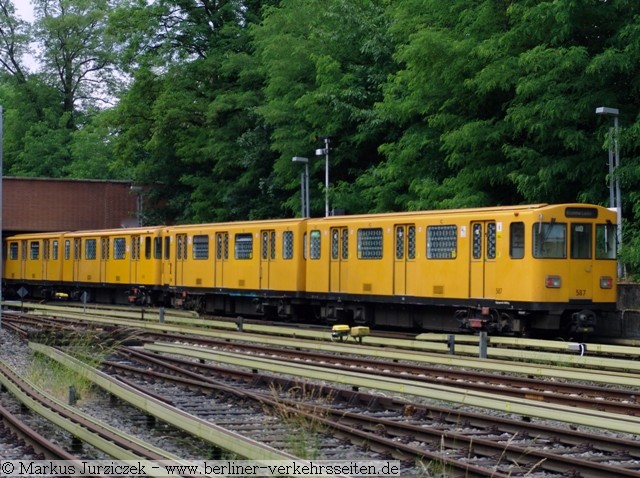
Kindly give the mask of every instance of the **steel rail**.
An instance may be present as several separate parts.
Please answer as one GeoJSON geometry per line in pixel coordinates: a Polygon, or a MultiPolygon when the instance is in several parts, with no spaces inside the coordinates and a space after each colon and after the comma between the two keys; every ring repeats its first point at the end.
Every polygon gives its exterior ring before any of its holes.
{"type": "Polygon", "coordinates": [[[180,458],[170,453],[136,439],[117,430],[105,424],[97,422],[91,417],[62,403],[48,394],[38,389],[27,381],[21,378],[4,363],[0,361],[0,383],[22,403],[27,407],[45,419],[83,441],[102,451],[113,458],[121,460],[136,460],[145,459],[157,461],[169,460],[180,462],[180,458]]]}
{"type": "Polygon", "coordinates": [[[29,443],[34,449],[42,454],[46,459],[55,460],[79,461],[78,457],[68,452],[58,445],[52,442],[40,434],[32,428],[20,420],[8,410],[4,407],[0,405],[0,421],[13,432],[15,436],[29,443]]]}
{"type": "Polygon", "coordinates": [[[84,377],[113,395],[157,418],[217,446],[250,460],[293,460],[297,458],[292,455],[247,438],[189,414],[145,394],[141,394],[132,387],[118,382],[108,375],[92,368],[72,357],[54,348],[40,344],[30,343],[30,348],[51,358],[67,367],[74,369],[84,377]]]}
{"type": "MultiPolygon", "coordinates": [[[[377,444],[390,450],[397,458],[406,460],[409,456],[415,459],[426,458],[438,461],[444,460],[447,465],[466,472],[465,476],[507,476],[493,469],[471,466],[467,463],[461,463],[454,458],[443,457],[441,453],[433,453],[415,446],[403,443],[409,437],[414,441],[426,441],[447,446],[465,452],[471,451],[486,457],[499,456],[511,462],[534,469],[541,469],[558,472],[579,472],[584,477],[640,476],[640,472],[590,460],[567,456],[530,447],[524,447],[512,443],[506,444],[463,433],[437,430],[432,428],[377,417],[365,416],[361,414],[316,404],[311,405],[284,398],[274,399],[266,394],[239,389],[235,386],[230,386],[208,377],[163,363],[162,359],[149,357],[150,361],[170,369],[174,375],[157,372],[152,373],[154,377],[175,382],[187,387],[196,387],[208,391],[212,389],[255,400],[270,406],[281,408],[285,407],[291,411],[332,428],[351,438],[377,444]],[[381,436],[380,429],[393,438],[381,436]],[[176,378],[176,374],[181,374],[184,378],[176,378]]],[[[122,365],[123,370],[143,376],[148,375],[150,371],[122,365]]],[[[105,365],[114,368],[121,368],[120,364],[110,363],[105,365]]],[[[640,443],[635,448],[635,454],[640,457],[640,443]]],[[[131,351],[131,355],[140,357],[137,352],[131,351]]]]}
{"type": "Polygon", "coordinates": [[[411,395],[497,410],[505,412],[561,421],[586,426],[636,434],[640,427],[640,417],[626,416],[592,410],[577,410],[572,407],[539,402],[534,400],[521,399],[515,400],[511,398],[489,393],[462,390],[458,388],[417,382],[410,379],[404,379],[377,377],[353,371],[329,371],[318,366],[290,362],[218,351],[208,351],[201,348],[156,343],[144,345],[145,350],[183,355],[245,367],[254,370],[267,370],[273,372],[361,387],[411,395]]]}
{"type": "Polygon", "coordinates": [[[402,378],[410,377],[416,381],[442,384],[482,391],[492,391],[499,386],[500,394],[553,403],[564,404],[586,408],[590,408],[628,415],[640,415],[640,404],[637,390],[616,389],[579,384],[540,380],[510,375],[499,375],[475,371],[469,368],[444,370],[438,367],[384,361],[367,358],[350,357],[343,355],[326,354],[289,348],[275,350],[269,346],[243,343],[230,343],[225,341],[212,339],[189,338],[175,334],[156,334],[157,339],[165,341],[169,339],[227,349],[238,349],[255,354],[285,356],[302,363],[306,362],[330,364],[335,369],[352,370],[355,365],[361,372],[382,376],[402,378]],[[615,401],[604,401],[604,397],[615,398],[615,401]]]}
{"type": "MultiPolygon", "coordinates": [[[[327,385],[311,385],[305,382],[293,381],[285,376],[260,374],[215,365],[168,355],[163,355],[131,348],[124,348],[119,353],[133,360],[140,361],[151,366],[159,366],[175,374],[185,374],[193,378],[193,372],[206,381],[211,374],[221,375],[236,380],[241,380],[253,386],[259,386],[262,382],[270,389],[275,383],[284,390],[293,388],[302,389],[309,386],[321,396],[327,396],[338,401],[350,404],[360,404],[367,409],[378,410],[397,410],[408,416],[437,416],[446,421],[452,421],[458,424],[461,420],[482,428],[496,428],[501,432],[511,434],[519,433],[523,428],[532,436],[552,436],[552,440],[573,445],[586,440],[596,449],[613,453],[622,449],[629,450],[632,456],[640,458],[640,441],[617,438],[606,435],[596,435],[569,429],[558,428],[536,423],[469,412],[459,409],[454,409],[410,402],[404,399],[338,388],[327,385]]],[[[119,368],[138,374],[140,370],[130,365],[117,364],[119,368]]]]}
{"type": "MultiPolygon", "coordinates": [[[[587,370],[580,368],[554,366],[535,363],[509,362],[504,360],[471,358],[438,353],[414,352],[408,355],[407,350],[360,345],[353,347],[347,347],[343,344],[311,340],[301,340],[297,337],[294,347],[336,353],[344,353],[395,360],[410,360],[415,362],[433,364],[451,367],[473,368],[480,370],[516,373],[534,377],[576,380],[613,385],[638,386],[639,382],[638,374],[606,370],[587,370]]],[[[163,323],[155,323],[117,319],[108,320],[83,317],[84,322],[102,324],[108,323],[113,326],[133,327],[162,334],[169,333],[192,335],[216,338],[221,340],[278,345],[284,347],[292,347],[291,339],[255,334],[232,332],[201,328],[185,327],[163,323]]],[[[627,360],[616,360],[616,368],[624,370],[630,367],[631,362],[627,360]]],[[[640,361],[634,363],[640,366],[640,361]]]]}

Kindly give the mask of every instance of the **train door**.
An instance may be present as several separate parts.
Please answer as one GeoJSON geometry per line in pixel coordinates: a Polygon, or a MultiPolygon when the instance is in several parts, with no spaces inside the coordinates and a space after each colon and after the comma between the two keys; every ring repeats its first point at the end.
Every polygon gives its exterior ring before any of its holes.
{"type": "Polygon", "coordinates": [[[50,280],[49,276],[50,262],[50,239],[44,239],[42,246],[42,276],[41,276],[43,280],[50,280]]]}
{"type": "Polygon", "coordinates": [[[175,267],[175,286],[184,285],[184,264],[187,259],[187,234],[176,234],[176,244],[175,267]]]}
{"type": "Polygon", "coordinates": [[[172,258],[172,248],[173,240],[172,236],[168,235],[163,235],[162,239],[161,239],[163,243],[161,248],[162,260],[162,281],[163,285],[167,286],[171,285],[175,285],[174,278],[174,274],[172,258]]]}
{"type": "Polygon", "coordinates": [[[79,281],[80,277],[81,253],[81,239],[76,237],[73,241],[73,264],[72,273],[73,281],[79,281]]]}
{"type": "Polygon", "coordinates": [[[224,287],[224,274],[225,264],[229,258],[229,232],[217,232],[215,235],[215,239],[216,249],[214,265],[214,287],[224,287]]]}
{"type": "Polygon", "coordinates": [[[416,292],[413,283],[410,278],[414,277],[414,272],[416,252],[416,237],[415,224],[399,224],[394,226],[394,264],[393,287],[393,294],[398,295],[414,294],[416,292]]]}
{"type": "Polygon", "coordinates": [[[330,229],[331,244],[330,269],[329,292],[342,292],[343,288],[347,288],[348,254],[348,227],[334,227],[330,229]]]}
{"type": "Polygon", "coordinates": [[[495,270],[497,226],[495,221],[480,221],[471,223],[471,241],[469,298],[495,298],[496,293],[495,288],[495,270]]]}
{"type": "Polygon", "coordinates": [[[110,241],[108,237],[102,237],[100,244],[100,269],[99,273],[100,277],[100,282],[104,283],[108,282],[107,276],[109,259],[110,255],[110,241]]]}
{"type": "Polygon", "coordinates": [[[135,284],[139,282],[138,276],[139,274],[141,254],[141,239],[139,235],[131,236],[130,275],[130,283],[135,284]]]}
{"type": "Polygon", "coordinates": [[[269,289],[270,285],[271,262],[276,258],[276,234],[274,230],[261,230],[261,243],[260,266],[260,289],[269,289]]]}
{"type": "Polygon", "coordinates": [[[20,276],[23,280],[27,278],[27,259],[28,241],[26,240],[22,240],[21,243],[21,259],[20,276]]]}
{"type": "Polygon", "coordinates": [[[594,277],[593,271],[594,267],[593,248],[593,225],[589,223],[570,223],[570,251],[569,272],[568,283],[573,285],[568,291],[568,300],[591,300],[593,295],[594,281],[599,281],[599,277],[594,277]]]}

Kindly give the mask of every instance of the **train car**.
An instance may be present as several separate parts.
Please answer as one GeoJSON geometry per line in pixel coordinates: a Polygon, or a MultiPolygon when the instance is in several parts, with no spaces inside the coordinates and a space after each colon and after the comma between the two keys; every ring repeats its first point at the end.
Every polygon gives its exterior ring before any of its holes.
{"type": "Polygon", "coordinates": [[[150,304],[160,299],[162,243],[160,236],[161,227],[154,227],[59,233],[27,234],[9,237],[6,241],[8,254],[5,264],[4,278],[7,285],[13,291],[23,288],[28,291],[32,298],[80,300],[85,293],[85,300],[109,303],[127,303],[150,304]]]}
{"type": "Polygon", "coordinates": [[[5,292],[9,296],[17,296],[20,289],[24,287],[23,291],[27,293],[29,297],[51,299],[55,297],[56,287],[62,283],[62,250],[64,233],[46,233],[42,234],[24,234],[8,238],[5,242],[3,276],[10,288],[5,292]]]}
{"type": "Polygon", "coordinates": [[[430,330],[457,330],[461,327],[492,332],[525,334],[534,329],[575,332],[591,332],[597,319],[616,309],[616,213],[602,207],[579,204],[555,205],[538,205],[350,216],[335,216],[309,220],[306,274],[306,294],[317,303],[317,315],[329,322],[377,325],[430,330]]]}
{"type": "Polygon", "coordinates": [[[15,292],[23,286],[33,297],[78,299],[86,293],[89,301],[177,306],[203,312],[334,323],[448,331],[462,328],[500,333],[524,334],[536,330],[576,332],[591,332],[596,320],[616,311],[616,213],[600,206],[582,204],[538,205],[289,219],[59,233],[17,235],[6,239],[4,278],[6,290],[15,292]]]}
{"type": "Polygon", "coordinates": [[[266,317],[284,319],[293,317],[293,305],[305,288],[304,263],[302,259],[302,245],[304,230],[304,219],[284,219],[282,220],[238,222],[167,227],[162,232],[165,249],[162,266],[162,286],[170,293],[172,305],[213,313],[259,315],[266,317]]]}
{"type": "Polygon", "coordinates": [[[67,233],[64,237],[63,279],[69,288],[69,293],[75,298],[78,294],[88,293],[87,300],[108,303],[124,303],[133,302],[140,305],[154,303],[160,296],[162,244],[160,227],[108,229],[67,233]]]}

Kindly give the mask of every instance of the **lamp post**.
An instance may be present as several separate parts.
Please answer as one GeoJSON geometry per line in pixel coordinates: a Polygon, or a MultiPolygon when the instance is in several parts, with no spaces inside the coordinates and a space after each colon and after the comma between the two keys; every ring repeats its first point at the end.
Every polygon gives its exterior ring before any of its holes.
{"type": "MultiPolygon", "coordinates": [[[[617,215],[617,240],[618,248],[622,243],[622,212],[621,193],[619,176],[617,171],[620,164],[619,145],[619,109],[608,107],[598,107],[595,114],[607,116],[613,116],[614,121],[613,132],[610,127],[609,156],[609,176],[610,208],[615,208],[617,215]]],[[[623,264],[618,260],[618,278],[623,276],[623,264]]]]}
{"type": "Polygon", "coordinates": [[[328,136],[320,138],[324,140],[325,148],[316,149],[315,154],[317,156],[325,156],[325,217],[329,217],[329,149],[330,137],[328,136]]]}
{"type": "Polygon", "coordinates": [[[304,173],[301,174],[301,217],[310,217],[309,194],[309,159],[305,157],[294,156],[291,161],[301,163],[305,165],[304,173]]]}
{"type": "Polygon", "coordinates": [[[131,185],[129,190],[136,194],[136,216],[137,226],[140,227],[143,225],[142,217],[143,205],[143,199],[142,195],[143,189],[141,186],[137,186],[131,185]]]}

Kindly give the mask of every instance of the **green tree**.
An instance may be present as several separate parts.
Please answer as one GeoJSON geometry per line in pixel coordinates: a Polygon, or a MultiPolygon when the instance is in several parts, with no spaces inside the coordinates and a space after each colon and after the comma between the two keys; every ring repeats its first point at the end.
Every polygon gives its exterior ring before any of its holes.
{"type": "Polygon", "coordinates": [[[388,26],[383,1],[316,0],[301,2],[291,0],[269,10],[263,22],[253,30],[256,47],[266,79],[264,104],[256,109],[272,130],[272,148],[278,155],[274,168],[279,186],[291,192],[286,207],[290,214],[299,210],[299,166],[292,164],[292,156],[311,156],[311,195],[312,215],[324,209],[324,160],[314,160],[314,150],[323,146],[321,137],[331,136],[330,177],[333,186],[331,207],[357,212],[369,209],[369,205],[363,202],[354,180],[364,171],[375,166],[381,160],[377,148],[389,132],[374,111],[375,103],[382,100],[381,85],[395,66],[391,59],[393,45],[387,32],[388,26]]]}
{"type": "Polygon", "coordinates": [[[114,128],[120,128],[115,145],[119,162],[133,167],[136,180],[142,183],[158,182],[160,186],[153,192],[164,199],[162,215],[165,219],[183,221],[206,221],[278,215],[279,209],[268,180],[271,173],[271,154],[268,147],[268,134],[253,109],[261,103],[263,78],[258,72],[248,31],[249,27],[260,19],[262,2],[225,1],[221,2],[161,0],[150,5],[142,3],[129,3],[113,16],[112,30],[117,37],[126,41],[126,58],[136,57],[131,87],[116,109],[114,128]]]}

